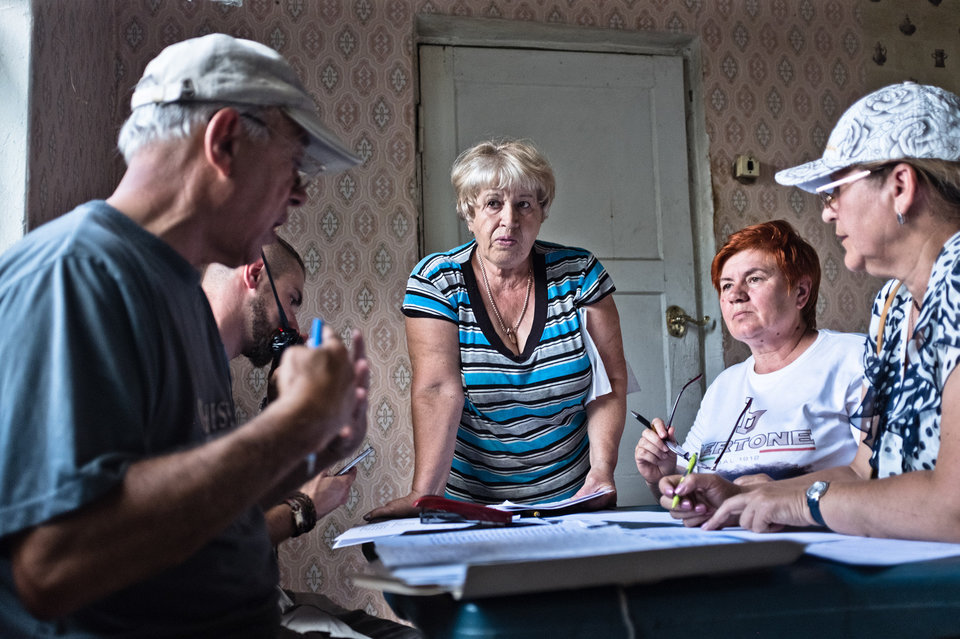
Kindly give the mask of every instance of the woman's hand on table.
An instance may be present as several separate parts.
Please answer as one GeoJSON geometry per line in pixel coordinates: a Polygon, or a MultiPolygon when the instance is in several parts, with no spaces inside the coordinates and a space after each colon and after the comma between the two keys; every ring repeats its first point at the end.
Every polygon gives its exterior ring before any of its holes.
{"type": "Polygon", "coordinates": [[[394,500],[367,513],[362,518],[368,522],[389,519],[406,518],[419,516],[419,509],[413,506],[415,501],[427,494],[412,490],[409,494],[394,500]]]}
{"type": "Polygon", "coordinates": [[[737,525],[754,532],[778,532],[786,526],[815,526],[816,524],[809,512],[804,487],[800,485],[772,482],[750,491],[731,496],[723,502],[709,520],[703,523],[704,530],[715,530],[730,525],[737,525]]]}
{"type": "Polygon", "coordinates": [[[574,496],[574,499],[608,489],[611,491],[585,503],[585,510],[602,510],[616,507],[617,498],[615,482],[611,473],[603,472],[592,468],[588,473],[583,486],[574,496]]]}

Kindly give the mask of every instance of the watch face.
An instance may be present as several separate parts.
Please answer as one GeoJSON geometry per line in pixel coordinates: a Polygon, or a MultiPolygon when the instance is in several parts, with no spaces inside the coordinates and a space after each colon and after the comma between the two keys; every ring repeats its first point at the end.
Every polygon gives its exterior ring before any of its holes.
{"type": "Polygon", "coordinates": [[[808,497],[819,497],[822,493],[826,487],[826,482],[822,481],[816,481],[807,489],[806,493],[808,497]]]}

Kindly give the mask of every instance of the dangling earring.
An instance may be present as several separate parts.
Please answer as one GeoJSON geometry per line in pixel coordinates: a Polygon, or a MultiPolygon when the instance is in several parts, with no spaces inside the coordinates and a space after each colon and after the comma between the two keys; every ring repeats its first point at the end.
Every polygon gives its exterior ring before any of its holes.
{"type": "Polygon", "coordinates": [[[895,209],[895,212],[898,223],[900,226],[904,226],[905,220],[901,212],[900,211],[895,209]]]}

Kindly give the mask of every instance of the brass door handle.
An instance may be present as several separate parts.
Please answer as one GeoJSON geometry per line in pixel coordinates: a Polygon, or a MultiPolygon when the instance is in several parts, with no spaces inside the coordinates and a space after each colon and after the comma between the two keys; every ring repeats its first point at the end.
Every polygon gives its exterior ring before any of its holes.
{"type": "Polygon", "coordinates": [[[672,305],[666,309],[666,315],[667,331],[670,336],[678,338],[682,338],[687,332],[687,323],[702,327],[707,325],[711,320],[710,316],[705,316],[699,320],[689,316],[680,306],[672,305]]]}

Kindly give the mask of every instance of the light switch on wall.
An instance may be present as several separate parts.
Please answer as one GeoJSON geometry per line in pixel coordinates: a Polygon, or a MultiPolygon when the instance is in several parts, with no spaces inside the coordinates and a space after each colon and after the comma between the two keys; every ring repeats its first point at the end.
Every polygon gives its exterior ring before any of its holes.
{"type": "Polygon", "coordinates": [[[760,173],[760,166],[758,160],[752,156],[746,155],[738,155],[735,160],[734,169],[734,177],[740,179],[755,179],[759,177],[760,173]]]}

